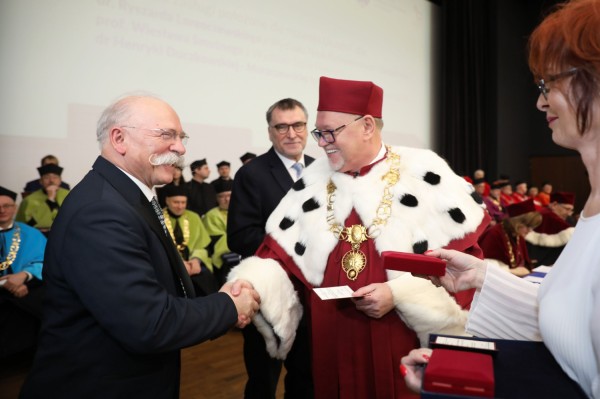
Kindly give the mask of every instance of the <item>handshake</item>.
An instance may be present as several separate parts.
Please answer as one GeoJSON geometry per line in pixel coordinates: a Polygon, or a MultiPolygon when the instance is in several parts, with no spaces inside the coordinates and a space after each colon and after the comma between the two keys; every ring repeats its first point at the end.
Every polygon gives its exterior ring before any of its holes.
{"type": "Polygon", "coordinates": [[[235,304],[238,316],[236,327],[243,328],[249,324],[252,318],[258,311],[260,307],[260,296],[251,283],[246,280],[239,279],[237,280],[228,282],[223,285],[219,291],[228,294],[235,304]]]}

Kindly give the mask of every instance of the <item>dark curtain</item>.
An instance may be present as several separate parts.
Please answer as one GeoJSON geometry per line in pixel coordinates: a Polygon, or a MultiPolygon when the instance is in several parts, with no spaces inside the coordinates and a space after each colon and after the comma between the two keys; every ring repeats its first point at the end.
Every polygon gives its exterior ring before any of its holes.
{"type": "Polygon", "coordinates": [[[495,50],[490,44],[495,43],[493,10],[495,2],[486,0],[439,0],[435,2],[442,7],[440,39],[442,53],[441,62],[441,118],[437,141],[439,145],[438,151],[458,174],[471,176],[474,170],[480,168],[493,173],[489,166],[495,165],[494,152],[486,154],[485,149],[494,147],[496,132],[493,109],[495,100],[496,75],[494,58],[495,50]]]}

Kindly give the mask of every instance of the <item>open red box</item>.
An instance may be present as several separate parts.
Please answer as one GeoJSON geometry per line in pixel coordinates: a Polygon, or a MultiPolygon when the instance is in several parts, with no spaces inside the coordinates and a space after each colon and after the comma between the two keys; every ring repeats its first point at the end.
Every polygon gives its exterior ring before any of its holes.
{"type": "Polygon", "coordinates": [[[478,397],[494,397],[494,379],[493,360],[490,354],[479,353],[461,350],[441,349],[434,349],[430,359],[425,369],[422,390],[428,393],[441,393],[455,395],[478,397]]]}

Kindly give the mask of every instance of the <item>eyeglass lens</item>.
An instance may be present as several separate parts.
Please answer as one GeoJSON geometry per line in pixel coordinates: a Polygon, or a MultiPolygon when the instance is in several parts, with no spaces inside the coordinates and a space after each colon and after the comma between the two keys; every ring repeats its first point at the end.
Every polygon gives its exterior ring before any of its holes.
{"type": "Polygon", "coordinates": [[[284,134],[288,132],[290,127],[292,127],[295,132],[298,133],[302,133],[304,130],[306,126],[306,122],[296,122],[292,124],[284,124],[286,123],[278,124],[273,126],[279,134],[284,134]]]}

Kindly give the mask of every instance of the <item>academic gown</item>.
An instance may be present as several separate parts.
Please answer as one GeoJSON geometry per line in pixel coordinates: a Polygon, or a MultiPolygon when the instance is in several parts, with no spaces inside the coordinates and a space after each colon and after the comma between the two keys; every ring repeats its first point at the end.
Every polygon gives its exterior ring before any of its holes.
{"type": "Polygon", "coordinates": [[[48,197],[43,189],[38,190],[25,197],[20,206],[17,213],[16,218],[17,221],[22,222],[39,229],[50,229],[58,213],[61,206],[69,192],[68,190],[61,188],[57,190],[55,205],[51,207],[48,202],[48,197]]]}
{"type": "MultiPolygon", "coordinates": [[[[312,364],[316,398],[342,399],[410,397],[399,370],[400,358],[420,345],[417,330],[427,335],[426,328],[438,330],[439,326],[433,327],[437,318],[460,319],[460,306],[467,308],[472,298],[472,291],[462,295],[454,300],[442,289],[438,290],[428,281],[408,276],[399,277],[394,284],[401,280],[402,288],[392,290],[398,311],[410,320],[412,330],[393,310],[380,319],[371,318],[360,312],[350,300],[321,301],[311,288],[348,285],[354,290],[372,283],[389,282],[398,275],[392,275],[383,268],[380,252],[390,246],[405,252],[427,249],[427,241],[422,241],[417,245],[409,245],[423,225],[398,223],[404,218],[404,222],[413,217],[421,218],[414,213],[429,214],[431,221],[437,220],[435,230],[451,231],[458,224],[470,224],[461,227],[462,233],[441,234],[434,238],[432,229],[429,244],[433,248],[438,245],[482,256],[475,241],[490,221],[481,205],[477,206],[469,194],[469,189],[462,191],[460,180],[430,152],[413,155],[427,167],[433,167],[428,160],[440,168],[438,177],[450,186],[439,189],[448,194],[449,187],[454,187],[452,198],[460,202],[468,223],[457,216],[453,222],[444,211],[438,216],[429,206],[417,207],[413,199],[427,203],[427,189],[417,192],[417,187],[423,187],[420,167],[417,177],[409,176],[412,163],[407,149],[395,148],[404,154],[404,189],[414,188],[416,197],[412,199],[396,194],[395,203],[400,196],[407,205],[392,209],[392,214],[402,207],[400,219],[389,222],[377,240],[369,239],[362,243],[360,248],[367,256],[367,265],[354,282],[350,281],[341,267],[341,258],[352,248],[348,242],[336,240],[328,229],[324,212],[324,198],[311,195],[323,193],[325,182],[320,172],[308,167],[303,178],[284,199],[269,220],[267,227],[269,234],[253,258],[245,259],[239,267],[233,269],[230,279],[245,278],[255,281],[260,293],[262,285],[259,274],[273,276],[274,271],[268,271],[266,259],[276,260],[287,273],[308,317],[311,332],[312,364]],[[398,292],[414,292],[410,300],[396,302],[398,292]],[[312,269],[316,259],[324,259],[322,274],[312,269]],[[304,219],[296,214],[299,203],[306,215],[315,215],[316,219],[304,219]],[[457,308],[445,314],[449,301],[457,308]],[[439,312],[431,312],[428,306],[440,305],[439,312]]],[[[376,170],[371,177],[367,167],[359,178],[337,178],[347,182],[335,181],[339,188],[338,201],[342,207],[343,198],[349,198],[345,189],[354,190],[354,204],[366,204],[375,209],[381,198],[364,187],[379,184],[381,173],[388,169],[386,165],[372,166],[376,170]]],[[[276,302],[272,297],[282,288],[278,285],[261,294],[261,313],[266,318],[278,309],[271,309],[269,303],[276,302]]],[[[356,224],[367,225],[356,208],[351,207],[343,226],[356,224]]],[[[275,317],[275,322],[266,320],[281,342],[286,343],[285,328],[275,317]]],[[[289,295],[284,293],[277,306],[282,311],[293,314],[286,302],[289,295]]],[[[322,160],[316,160],[314,168],[327,169],[322,160]]],[[[464,318],[454,332],[464,332],[464,318]]],[[[269,337],[265,335],[268,351],[271,346],[269,337]]],[[[438,179],[432,178],[433,186],[437,185],[438,179]]],[[[270,280],[269,287],[274,287],[275,282],[270,280]]],[[[258,320],[254,322],[262,333],[258,320]]],[[[431,200],[434,192],[429,192],[431,200]]]]}
{"type": "Polygon", "coordinates": [[[198,215],[202,216],[211,209],[217,205],[216,194],[215,187],[208,183],[200,183],[194,180],[192,180],[186,183],[187,195],[188,200],[187,205],[187,209],[197,213],[198,215]]]}
{"type": "Polygon", "coordinates": [[[479,245],[483,251],[484,255],[486,259],[493,259],[499,262],[500,266],[507,268],[515,268],[519,266],[524,266],[529,269],[533,266],[529,257],[525,239],[522,237],[512,238],[508,239],[501,222],[485,231],[481,236],[479,240],[479,245]],[[511,250],[515,261],[511,261],[510,252],[511,250]]]}
{"type": "Polygon", "coordinates": [[[11,229],[0,231],[0,247],[4,248],[0,253],[0,262],[6,261],[15,234],[18,230],[20,240],[19,247],[14,260],[10,266],[5,270],[0,272],[0,277],[9,274],[15,274],[24,271],[31,273],[33,277],[42,280],[42,267],[46,242],[46,238],[39,230],[19,222],[15,222],[11,229]]]}

